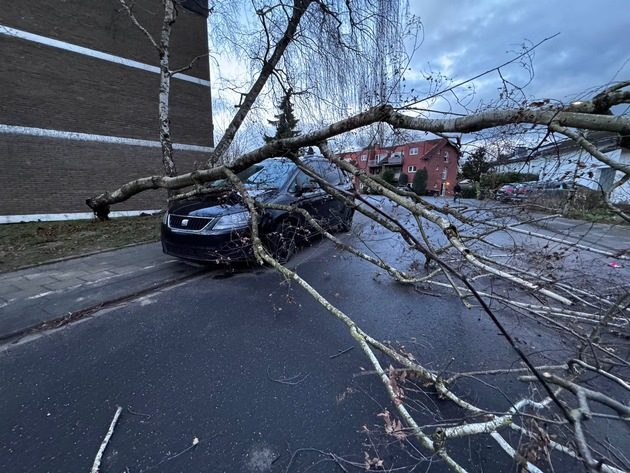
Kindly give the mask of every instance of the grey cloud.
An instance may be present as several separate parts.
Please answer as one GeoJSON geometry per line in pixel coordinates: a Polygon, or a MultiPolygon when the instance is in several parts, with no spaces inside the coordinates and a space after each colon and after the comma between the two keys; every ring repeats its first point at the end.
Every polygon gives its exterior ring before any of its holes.
{"type": "MultiPolygon", "coordinates": [[[[425,30],[425,41],[412,64],[413,69],[426,70],[429,63],[436,69],[448,57],[452,63],[448,71],[454,80],[463,80],[497,66],[513,57],[525,40],[535,43],[556,33],[560,35],[539,47],[534,54],[534,79],[527,89],[529,96],[548,97],[570,100],[592,87],[605,85],[614,79],[619,80],[630,79],[630,48],[630,6],[626,0],[614,0],[598,3],[586,0],[541,2],[449,0],[413,3],[411,11],[422,18],[425,30]]],[[[521,67],[513,65],[505,69],[506,75],[520,85],[525,83],[527,76],[521,67]]],[[[485,102],[492,99],[499,84],[498,79],[494,85],[486,80],[478,91],[485,102]]],[[[411,87],[422,89],[422,84],[407,84],[411,87]]]]}

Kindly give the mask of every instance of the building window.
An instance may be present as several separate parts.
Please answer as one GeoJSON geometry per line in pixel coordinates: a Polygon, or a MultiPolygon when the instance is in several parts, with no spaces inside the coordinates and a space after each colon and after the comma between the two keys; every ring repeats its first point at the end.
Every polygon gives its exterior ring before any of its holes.
{"type": "Polygon", "coordinates": [[[361,161],[367,161],[367,155],[363,154],[365,155],[361,155],[361,161]]]}
{"type": "Polygon", "coordinates": [[[451,163],[450,162],[450,155],[448,150],[447,149],[444,153],[444,162],[447,164],[451,163]]]}
{"type": "Polygon", "coordinates": [[[418,148],[416,147],[414,148],[410,148],[409,153],[409,155],[417,155],[418,153],[418,148]]]}
{"type": "Polygon", "coordinates": [[[448,169],[445,167],[442,172],[442,180],[446,180],[447,179],[448,169]]]}
{"type": "Polygon", "coordinates": [[[408,172],[416,172],[416,166],[408,166],[408,172]]]}

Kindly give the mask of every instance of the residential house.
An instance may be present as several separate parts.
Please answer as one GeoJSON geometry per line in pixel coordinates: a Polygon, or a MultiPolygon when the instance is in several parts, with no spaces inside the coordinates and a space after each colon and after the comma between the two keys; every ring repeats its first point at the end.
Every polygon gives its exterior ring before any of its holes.
{"type": "MultiPolygon", "coordinates": [[[[565,140],[560,142],[547,144],[537,149],[533,154],[524,149],[519,149],[512,158],[504,162],[496,164],[493,169],[497,172],[516,172],[537,174],[540,181],[569,181],[599,191],[609,191],[615,182],[622,178],[623,173],[614,169],[607,164],[595,158],[572,140],[565,140]]],[[[586,138],[595,145],[597,149],[612,161],[628,166],[630,162],[630,150],[619,145],[619,135],[603,132],[596,132],[591,134],[586,138]]],[[[613,191],[611,195],[611,202],[630,202],[630,183],[626,183],[613,191]]]]}
{"type": "Polygon", "coordinates": [[[372,175],[378,175],[388,169],[394,173],[394,179],[398,181],[402,173],[407,175],[409,183],[412,183],[416,172],[422,169],[427,169],[428,176],[427,187],[427,192],[437,195],[452,195],[452,190],[456,182],[458,170],[459,150],[446,139],[436,139],[434,140],[412,142],[394,146],[382,147],[378,144],[373,147],[359,151],[341,154],[343,158],[354,161],[359,168],[365,170],[372,175]]]}

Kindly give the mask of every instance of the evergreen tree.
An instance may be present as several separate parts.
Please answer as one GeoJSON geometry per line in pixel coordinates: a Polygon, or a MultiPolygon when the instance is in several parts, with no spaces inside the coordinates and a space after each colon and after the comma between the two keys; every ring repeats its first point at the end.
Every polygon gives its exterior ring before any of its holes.
{"type": "Polygon", "coordinates": [[[473,152],[462,166],[462,174],[463,178],[472,180],[479,183],[482,174],[487,173],[491,167],[490,163],[486,159],[486,149],[482,147],[473,152]]]}
{"type": "MultiPolygon", "coordinates": [[[[290,138],[300,135],[300,131],[296,129],[298,121],[295,117],[293,110],[293,105],[291,101],[293,94],[292,88],[288,88],[277,107],[280,113],[274,116],[276,120],[267,120],[270,124],[275,126],[276,132],[274,136],[263,135],[265,143],[269,143],[275,140],[281,139],[290,138]]],[[[299,153],[287,151],[279,154],[279,156],[296,157],[299,153]]]]}
{"type": "Polygon", "coordinates": [[[381,174],[380,176],[383,180],[389,184],[393,184],[395,177],[393,171],[389,169],[385,169],[381,174]]]}
{"type": "Polygon", "coordinates": [[[424,168],[419,170],[415,173],[414,178],[412,182],[412,188],[414,192],[418,195],[422,196],[426,194],[426,188],[428,180],[428,171],[424,168]]]}

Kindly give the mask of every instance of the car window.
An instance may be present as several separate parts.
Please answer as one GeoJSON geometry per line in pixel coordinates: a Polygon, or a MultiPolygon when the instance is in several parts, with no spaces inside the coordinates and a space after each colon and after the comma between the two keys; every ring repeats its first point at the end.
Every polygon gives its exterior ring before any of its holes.
{"type": "Polygon", "coordinates": [[[308,164],[328,183],[332,185],[338,185],[344,183],[338,167],[334,164],[328,161],[322,160],[314,160],[308,164]]]}
{"type": "MultiPolygon", "coordinates": [[[[303,162],[304,164],[317,174],[329,184],[335,186],[336,186],[349,182],[349,180],[336,165],[326,160],[320,159],[308,159],[303,162]]],[[[312,188],[314,179],[304,172],[303,171],[299,171],[289,191],[294,192],[300,188],[312,188]]]]}
{"type": "Polygon", "coordinates": [[[293,162],[286,160],[267,160],[249,168],[238,175],[247,188],[268,189],[276,189],[281,187],[293,173],[297,167],[293,162]]]}
{"type": "Polygon", "coordinates": [[[293,184],[291,187],[290,191],[294,192],[298,189],[306,188],[311,186],[312,178],[305,173],[304,171],[300,170],[297,175],[293,184]]]}
{"type": "MultiPolygon", "coordinates": [[[[276,159],[269,159],[253,165],[237,174],[239,178],[248,189],[279,189],[295,171],[296,166],[293,162],[288,160],[274,158],[276,159]]],[[[221,179],[208,184],[209,187],[215,187],[226,184],[226,179],[221,179]]]]}

